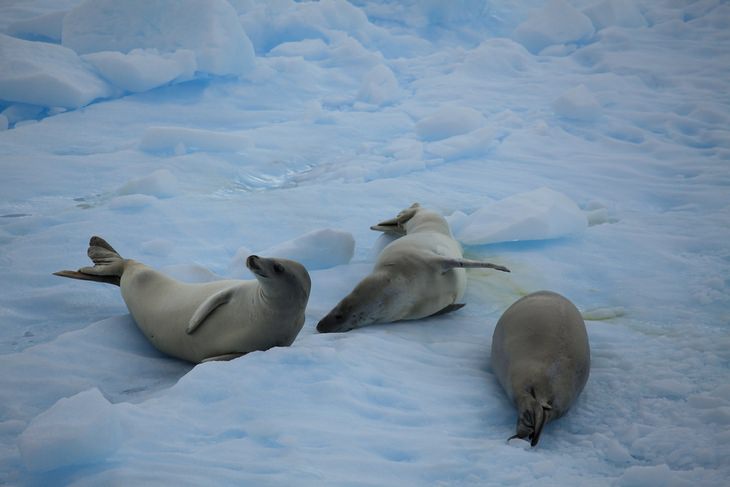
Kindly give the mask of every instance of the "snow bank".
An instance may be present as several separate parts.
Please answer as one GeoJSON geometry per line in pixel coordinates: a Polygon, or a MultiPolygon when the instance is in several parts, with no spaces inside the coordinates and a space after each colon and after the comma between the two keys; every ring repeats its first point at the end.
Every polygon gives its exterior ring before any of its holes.
{"type": "Polygon", "coordinates": [[[458,135],[466,134],[475,130],[483,126],[487,122],[482,113],[470,107],[448,106],[444,106],[432,114],[423,118],[416,123],[416,132],[422,140],[435,141],[458,135]]]}
{"type": "Polygon", "coordinates": [[[156,49],[135,49],[127,54],[115,51],[106,51],[82,55],[82,59],[93,65],[100,74],[112,84],[123,90],[133,92],[143,92],[166,84],[171,82],[188,80],[193,78],[197,65],[195,54],[192,50],[181,49],[171,53],[161,53],[156,49]]]}
{"type": "Polygon", "coordinates": [[[501,137],[502,135],[499,131],[492,127],[484,127],[464,134],[446,138],[435,142],[428,143],[425,148],[427,153],[433,157],[440,158],[446,161],[456,160],[469,157],[478,157],[484,155],[492,149],[501,137]]]}
{"type": "Polygon", "coordinates": [[[594,121],[600,116],[601,110],[601,106],[595,96],[590,92],[586,86],[582,84],[567,91],[554,101],[552,105],[553,110],[557,115],[571,120],[587,122],[594,121]]]}
{"type": "Polygon", "coordinates": [[[600,30],[607,27],[614,26],[629,28],[645,27],[648,23],[634,0],[605,0],[601,2],[585,9],[583,13],[590,18],[596,30],[600,30]]]}
{"type": "Polygon", "coordinates": [[[276,257],[285,258],[297,261],[304,265],[309,270],[324,269],[349,263],[354,253],[355,241],[351,233],[332,229],[320,229],[305,234],[290,241],[284,242],[255,253],[265,257],[276,257]]]}
{"type": "Polygon", "coordinates": [[[572,200],[562,193],[544,187],[533,191],[517,194],[488,205],[469,215],[460,227],[454,229],[455,238],[465,244],[478,245],[507,241],[552,239],[578,233],[587,228],[587,220],[584,214],[572,200]]]}
{"type": "Polygon", "coordinates": [[[121,2],[114,0],[87,0],[66,14],[63,20],[62,44],[82,55],[103,51],[117,51],[128,53],[137,49],[156,49],[160,52],[170,54],[182,50],[194,51],[198,71],[218,75],[242,75],[253,67],[254,53],[251,43],[238,20],[235,10],[224,0],[132,0],[121,2]]]}
{"type": "Polygon", "coordinates": [[[401,95],[401,91],[397,80],[392,70],[382,63],[369,71],[364,77],[357,97],[359,101],[376,105],[387,105],[397,100],[401,95]]]}
{"type": "Polygon", "coordinates": [[[88,464],[101,461],[117,450],[122,441],[123,431],[119,414],[98,389],[94,388],[67,398],[61,399],[48,410],[34,418],[28,427],[20,436],[18,442],[23,462],[30,471],[45,471],[70,466],[88,464]]]}
{"type": "Polygon", "coordinates": [[[150,127],[146,129],[140,144],[141,150],[153,153],[171,153],[179,155],[189,152],[199,151],[212,152],[239,152],[248,149],[253,145],[250,138],[244,135],[219,132],[208,130],[179,127],[150,127]]]}
{"type": "Polygon", "coordinates": [[[560,44],[584,42],[594,34],[595,30],[591,21],[587,16],[576,9],[565,0],[549,0],[543,8],[535,12],[525,21],[518,26],[513,33],[512,37],[523,45],[535,55],[549,46],[560,44]]]}
{"type": "Polygon", "coordinates": [[[111,88],[90,70],[74,51],[64,47],[47,43],[26,41],[0,34],[0,100],[50,107],[79,108],[98,98],[108,97],[112,94],[111,88]]]}

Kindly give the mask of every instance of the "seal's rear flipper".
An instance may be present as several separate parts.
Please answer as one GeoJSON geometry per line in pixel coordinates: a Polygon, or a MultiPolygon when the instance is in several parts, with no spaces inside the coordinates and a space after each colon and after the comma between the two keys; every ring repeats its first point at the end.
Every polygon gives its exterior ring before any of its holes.
{"type": "Polygon", "coordinates": [[[110,276],[96,275],[86,274],[76,271],[63,270],[52,274],[62,277],[106,283],[111,284],[118,286],[120,285],[120,276],[110,276]]]}
{"type": "Polygon", "coordinates": [[[445,272],[454,268],[490,268],[504,272],[510,272],[510,270],[503,266],[486,262],[477,261],[465,259],[460,259],[440,258],[443,270],[445,272]]]}
{"type": "Polygon", "coordinates": [[[437,316],[449,313],[456,310],[460,309],[465,306],[465,303],[454,303],[449,305],[448,305],[442,309],[431,315],[429,316],[437,316]]]}

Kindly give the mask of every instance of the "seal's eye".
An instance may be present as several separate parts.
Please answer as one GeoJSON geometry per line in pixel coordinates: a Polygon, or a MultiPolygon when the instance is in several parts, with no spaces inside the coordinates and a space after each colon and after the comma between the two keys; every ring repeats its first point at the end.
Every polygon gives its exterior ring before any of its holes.
{"type": "Polygon", "coordinates": [[[284,272],[284,268],[281,264],[277,263],[275,263],[273,267],[274,271],[278,274],[280,274],[284,272]]]}

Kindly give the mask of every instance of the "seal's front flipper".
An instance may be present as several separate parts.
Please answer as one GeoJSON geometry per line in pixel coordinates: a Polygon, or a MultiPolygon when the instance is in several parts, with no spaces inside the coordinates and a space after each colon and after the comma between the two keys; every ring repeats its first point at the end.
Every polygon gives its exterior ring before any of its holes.
{"type": "Polygon", "coordinates": [[[213,311],[219,307],[229,302],[232,297],[234,292],[234,288],[227,288],[212,295],[202,302],[194,313],[189,322],[186,332],[188,334],[194,333],[198,327],[202,324],[213,311]]]}
{"type": "Polygon", "coordinates": [[[206,358],[199,363],[202,363],[214,361],[229,361],[244,355],[244,353],[232,353],[228,354],[225,354],[206,358]]]}
{"type": "Polygon", "coordinates": [[[490,268],[504,272],[510,272],[510,270],[503,266],[486,262],[477,261],[465,259],[461,259],[439,258],[444,273],[454,268],[490,268]]]}
{"type": "Polygon", "coordinates": [[[465,303],[454,303],[449,305],[448,305],[442,309],[431,315],[432,316],[437,316],[449,313],[456,310],[460,309],[465,306],[465,303]]]}

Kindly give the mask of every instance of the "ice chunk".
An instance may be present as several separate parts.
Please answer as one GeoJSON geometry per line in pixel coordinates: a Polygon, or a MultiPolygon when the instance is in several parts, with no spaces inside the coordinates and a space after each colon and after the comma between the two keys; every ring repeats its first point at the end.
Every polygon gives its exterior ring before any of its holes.
{"type": "Polygon", "coordinates": [[[595,31],[591,20],[585,15],[576,9],[565,0],[549,0],[542,9],[533,13],[529,18],[518,26],[513,33],[512,37],[523,45],[535,55],[550,45],[583,42],[592,36],[595,31]]]}
{"type": "Polygon", "coordinates": [[[27,120],[36,120],[41,117],[46,109],[39,106],[20,103],[11,105],[2,111],[2,115],[7,119],[9,126],[27,120]]]}
{"type": "Polygon", "coordinates": [[[596,30],[600,30],[606,27],[613,26],[632,28],[643,27],[647,25],[646,20],[634,0],[605,0],[586,9],[582,12],[590,18],[596,30]]]}
{"type": "Polygon", "coordinates": [[[242,75],[252,68],[254,60],[253,48],[240,23],[233,7],[224,0],[132,0],[121,2],[114,0],[86,0],[67,14],[63,21],[63,45],[83,54],[104,51],[117,51],[128,53],[136,49],[156,49],[162,52],[171,53],[181,50],[191,50],[196,54],[197,70],[216,75],[242,75]]]}
{"type": "Polygon", "coordinates": [[[0,34],[0,99],[8,101],[48,107],[79,108],[98,98],[110,96],[112,92],[111,87],[88,69],[74,51],[61,46],[40,42],[25,41],[0,34]]]}
{"type": "Polygon", "coordinates": [[[530,53],[520,44],[510,39],[498,38],[487,40],[477,47],[468,52],[460,69],[474,76],[512,76],[526,71],[530,64],[530,53]]]}
{"type": "Polygon", "coordinates": [[[594,121],[600,116],[601,110],[601,106],[596,97],[582,84],[567,91],[553,102],[552,107],[556,114],[562,117],[579,121],[594,121]]]}
{"type": "Polygon", "coordinates": [[[446,106],[441,108],[434,113],[418,121],[415,128],[418,135],[421,139],[429,141],[435,141],[458,135],[466,134],[475,130],[481,127],[487,122],[481,112],[469,107],[450,106],[446,106]]]}
{"type": "Polygon", "coordinates": [[[349,263],[354,253],[355,242],[351,233],[332,229],[320,229],[305,234],[294,239],[257,252],[257,254],[266,257],[274,257],[285,258],[297,261],[304,265],[309,270],[315,270],[328,268],[349,263]]]}
{"type": "Polygon", "coordinates": [[[571,199],[562,193],[544,187],[533,191],[517,194],[487,205],[470,215],[459,231],[455,233],[456,238],[464,244],[477,245],[507,241],[551,239],[578,233],[584,230],[587,226],[586,216],[571,199]]]}
{"type": "Polygon", "coordinates": [[[117,450],[123,439],[123,432],[119,414],[98,389],[94,388],[80,393],[68,398],[61,399],[48,410],[36,417],[19,437],[18,442],[23,462],[30,471],[46,471],[63,467],[95,463],[104,459],[117,450]]]}
{"type": "Polygon", "coordinates": [[[385,64],[380,64],[371,69],[364,77],[357,97],[361,101],[376,105],[387,105],[397,100],[401,94],[398,82],[393,72],[385,64]]]}
{"type": "Polygon", "coordinates": [[[8,130],[9,126],[9,121],[7,117],[3,114],[0,114],[0,131],[8,130]]]}
{"type": "Polygon", "coordinates": [[[177,179],[168,169],[161,169],[143,177],[131,180],[117,190],[116,194],[121,196],[128,195],[146,195],[153,196],[157,198],[166,198],[174,196],[178,190],[178,184],[177,179]]]}
{"type": "Polygon", "coordinates": [[[15,37],[23,38],[29,40],[38,40],[59,43],[61,42],[62,28],[62,23],[67,11],[57,11],[31,18],[14,22],[8,26],[7,33],[15,37]]]}
{"type": "Polygon", "coordinates": [[[181,154],[191,151],[222,152],[238,152],[246,150],[252,146],[251,139],[243,135],[180,127],[150,127],[145,132],[140,144],[140,149],[144,151],[181,154]]]}
{"type": "Polygon", "coordinates": [[[115,51],[105,51],[83,55],[82,59],[93,65],[102,76],[112,84],[125,91],[142,92],[161,86],[174,81],[185,81],[193,78],[197,66],[195,54],[192,50],[181,49],[171,53],[161,53],[156,49],[135,49],[127,54],[115,51]]]}

